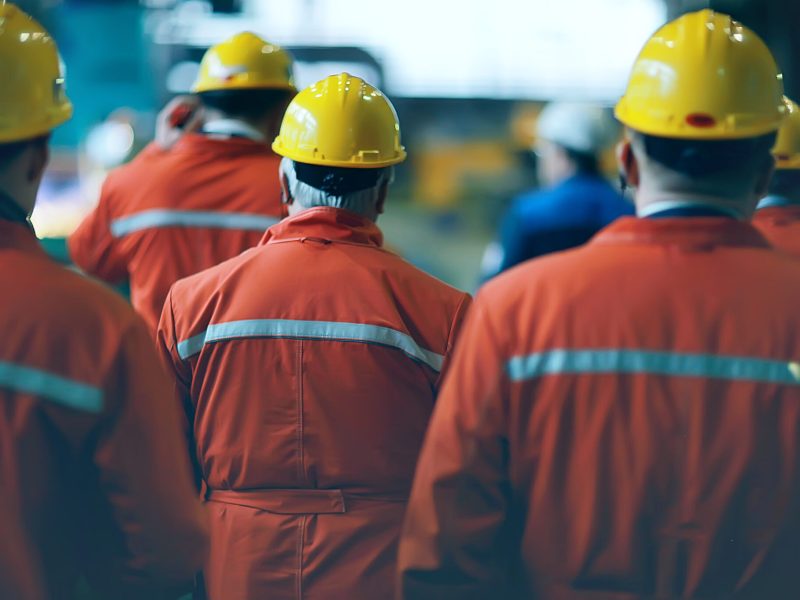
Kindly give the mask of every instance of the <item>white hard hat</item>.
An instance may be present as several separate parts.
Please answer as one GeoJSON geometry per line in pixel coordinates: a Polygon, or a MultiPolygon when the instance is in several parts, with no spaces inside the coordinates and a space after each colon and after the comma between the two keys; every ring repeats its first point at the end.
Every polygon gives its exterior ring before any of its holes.
{"type": "Polygon", "coordinates": [[[536,138],[554,143],[573,151],[589,154],[596,154],[601,152],[614,142],[617,132],[617,126],[607,111],[601,107],[593,105],[567,102],[549,103],[538,116],[536,138]]]}

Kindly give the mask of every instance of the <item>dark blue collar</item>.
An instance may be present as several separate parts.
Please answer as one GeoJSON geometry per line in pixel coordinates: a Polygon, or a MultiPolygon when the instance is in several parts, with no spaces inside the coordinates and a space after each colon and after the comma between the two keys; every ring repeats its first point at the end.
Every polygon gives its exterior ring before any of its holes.
{"type": "Polygon", "coordinates": [[[730,213],[713,207],[705,206],[697,206],[691,207],[687,206],[683,206],[655,212],[643,218],[654,219],[666,218],[707,217],[719,217],[735,219],[730,213]]]}
{"type": "Polygon", "coordinates": [[[9,195],[2,191],[0,191],[0,219],[15,223],[24,224],[30,227],[30,223],[26,211],[15,201],[9,195]]]}

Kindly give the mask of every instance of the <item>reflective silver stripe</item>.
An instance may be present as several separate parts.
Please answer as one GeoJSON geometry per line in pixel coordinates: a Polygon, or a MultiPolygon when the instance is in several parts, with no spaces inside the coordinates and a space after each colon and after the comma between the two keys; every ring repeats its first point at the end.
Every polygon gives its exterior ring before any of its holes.
{"type": "Polygon", "coordinates": [[[512,381],[522,381],[548,375],[571,374],[643,373],[669,376],[751,381],[795,385],[800,384],[800,363],[749,357],[621,349],[566,350],[559,349],[511,358],[506,365],[508,374],[512,381]]]}
{"type": "Polygon", "coordinates": [[[103,398],[102,391],[97,387],[59,376],[45,371],[8,362],[0,362],[0,386],[16,392],[35,395],[68,407],[88,412],[97,413],[101,411],[103,406],[103,398]]]}
{"type": "Polygon", "coordinates": [[[233,338],[287,338],[371,343],[399,349],[412,358],[427,365],[436,371],[440,371],[444,360],[443,356],[419,346],[413,338],[407,334],[387,327],[373,325],[341,322],[270,319],[236,321],[211,325],[202,333],[182,341],[178,345],[179,356],[184,359],[200,352],[205,344],[233,338]]]}
{"type": "Polygon", "coordinates": [[[278,218],[264,215],[245,213],[156,209],[138,213],[112,221],[110,228],[113,236],[118,238],[140,230],[165,227],[189,227],[200,228],[233,229],[262,232],[279,222],[278,218]]]}

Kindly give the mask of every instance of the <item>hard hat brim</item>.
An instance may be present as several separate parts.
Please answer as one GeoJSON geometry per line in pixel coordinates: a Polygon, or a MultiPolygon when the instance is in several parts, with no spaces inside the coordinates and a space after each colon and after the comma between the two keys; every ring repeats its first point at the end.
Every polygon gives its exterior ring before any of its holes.
{"type": "Polygon", "coordinates": [[[297,93],[297,88],[293,85],[279,82],[259,84],[255,84],[247,82],[231,82],[229,83],[222,83],[218,85],[211,85],[197,84],[193,85],[190,91],[193,93],[200,93],[212,91],[241,90],[266,90],[270,89],[287,91],[297,93]]]}
{"type": "Polygon", "coordinates": [[[340,160],[310,156],[304,153],[289,151],[283,146],[278,138],[273,142],[272,147],[273,152],[288,159],[301,163],[322,166],[362,169],[368,169],[381,168],[395,165],[403,162],[407,157],[407,153],[404,147],[401,147],[394,157],[378,161],[372,162],[349,160],[340,160]]]}
{"type": "Polygon", "coordinates": [[[70,101],[62,104],[50,113],[47,118],[36,123],[28,124],[24,127],[12,128],[4,130],[0,129],[0,144],[13,143],[36,138],[49,133],[56,128],[71,119],[73,112],[73,107],[70,101]]]}

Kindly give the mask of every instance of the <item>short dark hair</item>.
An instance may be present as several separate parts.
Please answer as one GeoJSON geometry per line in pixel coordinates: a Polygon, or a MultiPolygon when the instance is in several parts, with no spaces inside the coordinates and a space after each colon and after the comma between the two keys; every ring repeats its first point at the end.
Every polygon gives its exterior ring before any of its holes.
{"type": "Polygon", "coordinates": [[[769,186],[769,194],[779,196],[796,197],[800,191],[800,170],[793,169],[775,170],[769,186]]]}
{"type": "Polygon", "coordinates": [[[49,134],[45,134],[37,137],[8,143],[0,143],[0,168],[5,167],[15,159],[31,144],[46,144],[49,139],[49,134]]]}
{"type": "Polygon", "coordinates": [[[665,138],[641,134],[646,154],[649,158],[673,171],[688,177],[696,177],[720,175],[728,173],[737,173],[748,169],[760,159],[768,159],[777,134],[773,132],[758,137],[728,140],[694,140],[665,138]]]}
{"type": "Polygon", "coordinates": [[[375,187],[387,168],[355,168],[333,167],[308,164],[295,161],[294,166],[297,180],[333,196],[338,196],[375,187]]]}
{"type": "Polygon", "coordinates": [[[221,112],[233,118],[241,118],[251,120],[258,120],[277,110],[282,110],[294,95],[293,91],[281,89],[238,89],[236,90],[216,90],[198,93],[198,95],[203,105],[221,112]]]}
{"type": "Polygon", "coordinates": [[[598,174],[600,170],[599,165],[598,157],[591,153],[582,152],[564,147],[564,150],[568,158],[575,166],[578,173],[587,174],[598,174]]]}

